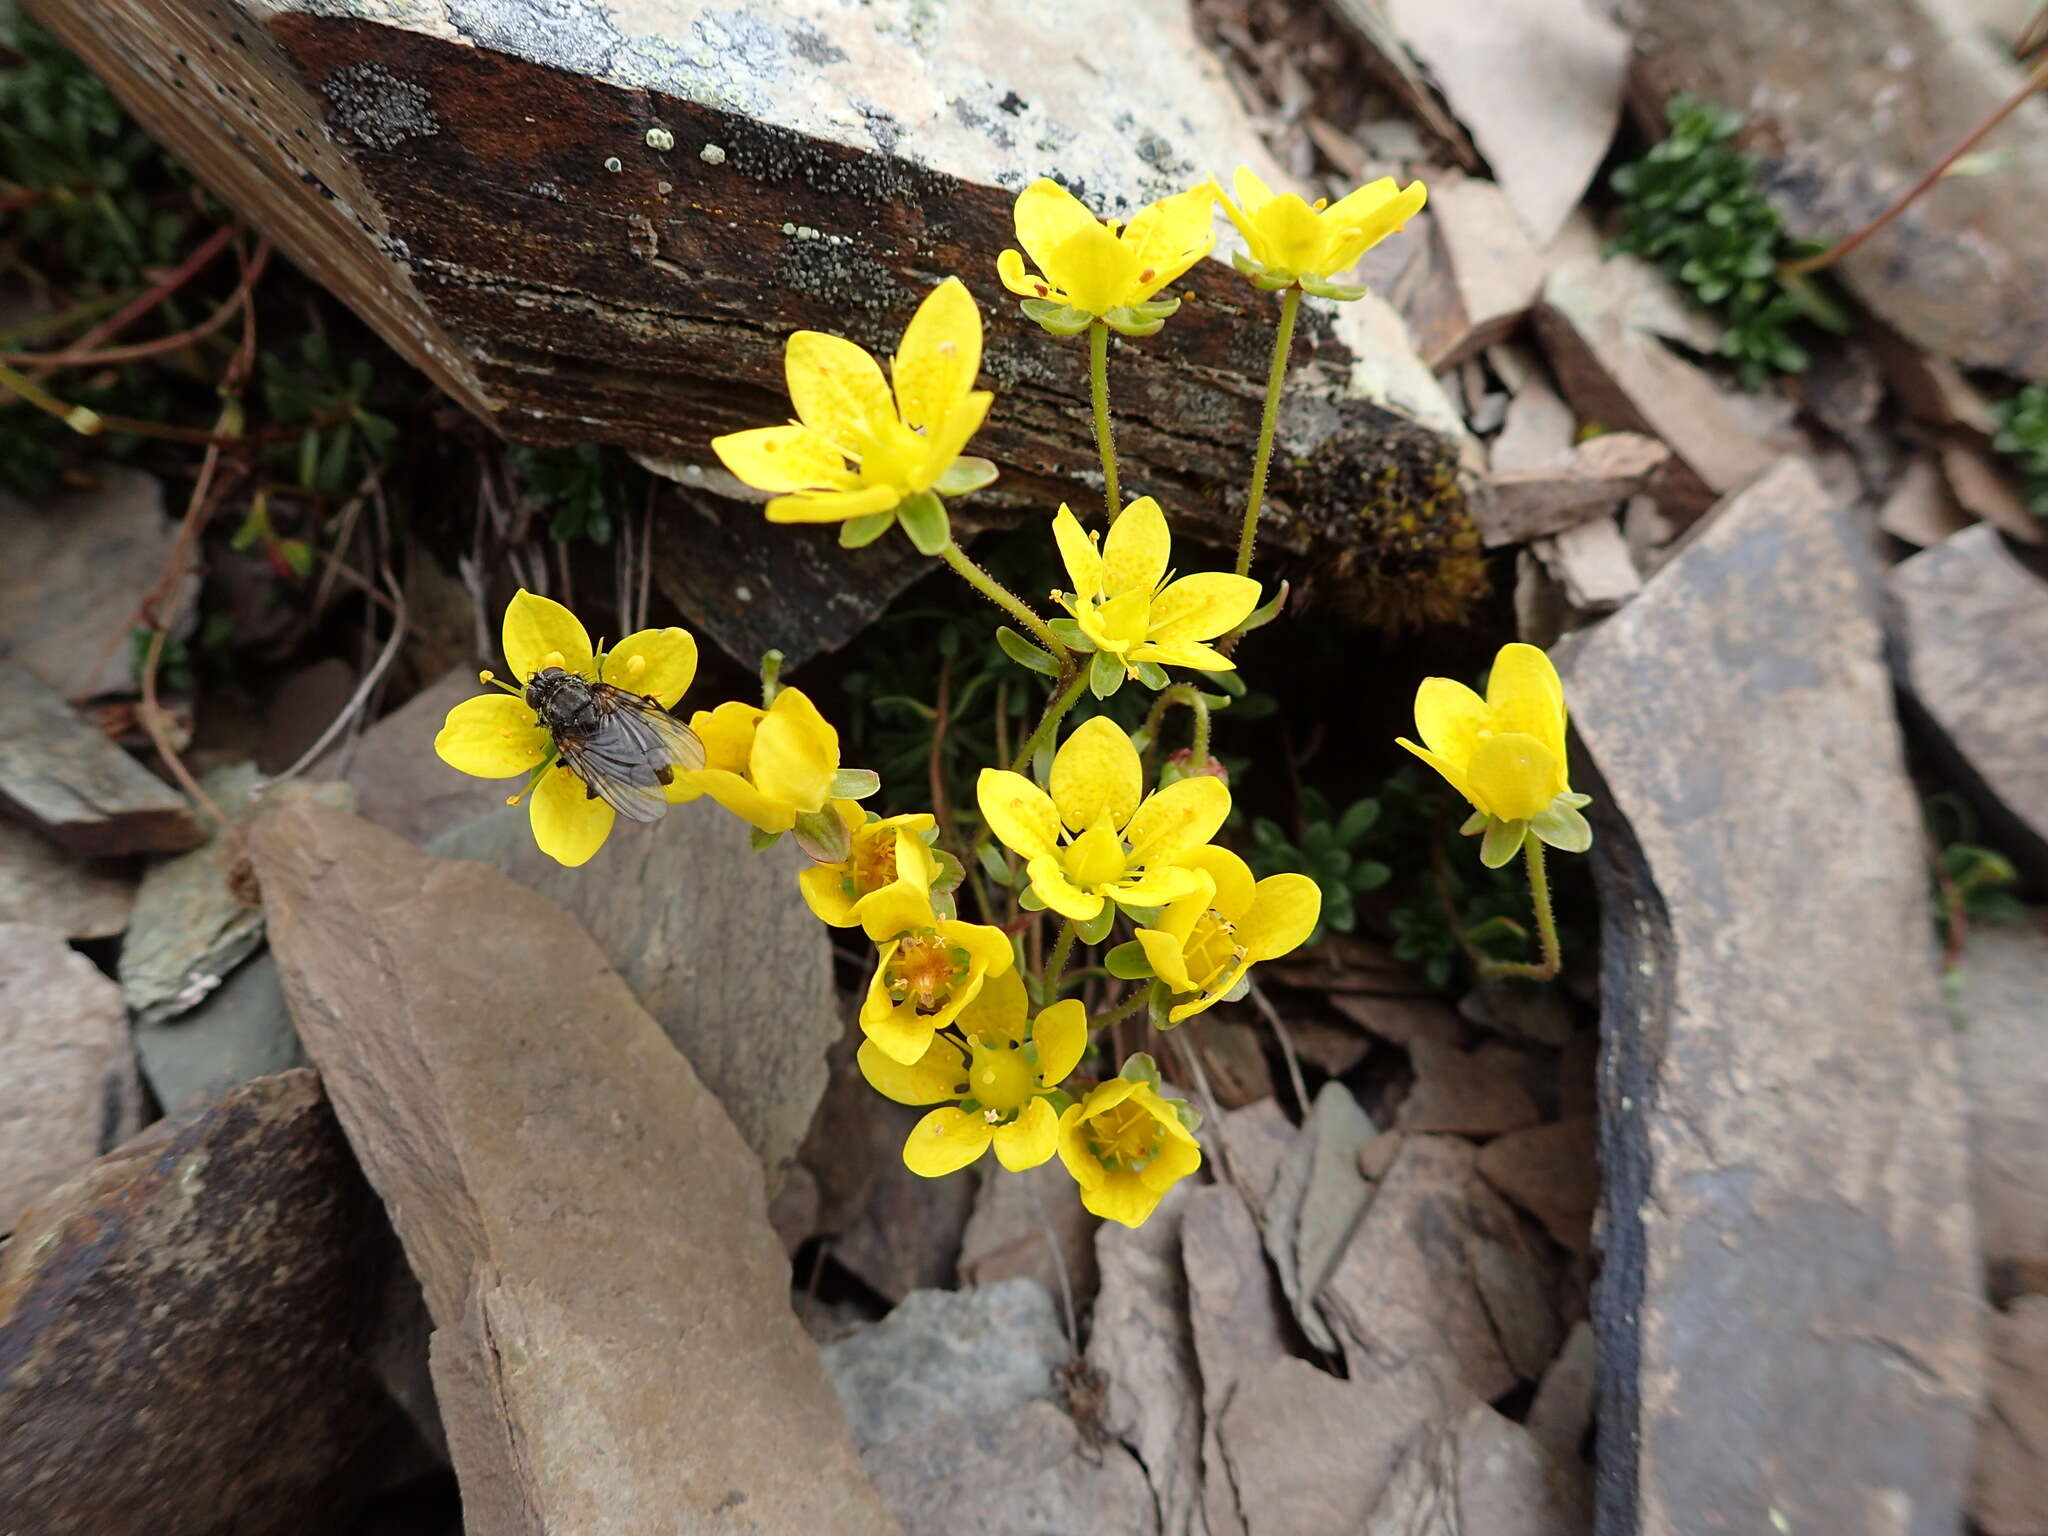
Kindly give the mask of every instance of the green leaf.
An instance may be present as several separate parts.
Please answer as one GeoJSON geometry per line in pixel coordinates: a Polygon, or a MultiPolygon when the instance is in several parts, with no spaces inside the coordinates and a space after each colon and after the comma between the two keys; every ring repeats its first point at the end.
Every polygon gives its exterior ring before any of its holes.
{"type": "Polygon", "coordinates": [[[1059,639],[1071,649],[1089,653],[1095,650],[1095,643],[1082,629],[1078,622],[1071,618],[1062,617],[1047,620],[1048,626],[1059,639]]]}
{"type": "Polygon", "coordinates": [[[1148,1053],[1136,1052],[1126,1059],[1118,1074],[1123,1080],[1150,1085],[1155,1091],[1159,1088],[1161,1080],[1156,1062],[1148,1053]]]}
{"type": "Polygon", "coordinates": [[[1037,893],[1035,888],[1027,884],[1020,891],[1018,897],[1019,904],[1025,911],[1045,911],[1045,902],[1037,893]]]}
{"type": "Polygon", "coordinates": [[[1527,837],[1529,823],[1523,820],[1506,821],[1489,816],[1481,847],[1481,862],[1488,868],[1500,868],[1512,861],[1520,851],[1527,837]]]}
{"type": "Polygon", "coordinates": [[[1529,829],[1543,842],[1564,852],[1584,852],[1590,847],[1592,835],[1590,826],[1578,809],[1553,799],[1553,803],[1529,822],[1529,829]]]}
{"type": "Polygon", "coordinates": [[[1152,661],[1137,661],[1131,665],[1137,674],[1137,679],[1142,685],[1155,692],[1161,691],[1169,685],[1169,677],[1162,667],[1152,661]]]}
{"type": "MultiPolygon", "coordinates": [[[[1289,594],[1289,584],[1284,579],[1273,597],[1253,611],[1241,626],[1244,631],[1249,632],[1265,626],[1280,614],[1289,594]]],[[[1222,679],[1235,674],[1219,674],[1217,679],[1220,684],[1222,679]]]]}
{"type": "Polygon", "coordinates": [[[1010,659],[1041,675],[1056,677],[1059,670],[1057,664],[1050,655],[1009,626],[999,626],[996,632],[997,644],[1010,659]]]}
{"type": "Polygon", "coordinates": [[[1352,893],[1363,894],[1382,888],[1392,876],[1391,868],[1385,863],[1373,859],[1361,863],[1351,871],[1347,883],[1352,893]]]}
{"type": "Polygon", "coordinates": [[[1126,674],[1123,664],[1112,653],[1098,652],[1091,658],[1088,681],[1090,690],[1097,699],[1106,699],[1114,695],[1123,684],[1126,674]]]}
{"type": "Polygon", "coordinates": [[[1379,800],[1367,797],[1354,801],[1341,818],[1336,829],[1336,839],[1340,844],[1348,847],[1369,832],[1379,821],[1381,810],[1379,800]]]}
{"type": "Polygon", "coordinates": [[[939,556],[951,544],[950,522],[943,502],[930,491],[917,492],[904,500],[896,510],[896,518],[919,552],[928,556],[939,556]]]}
{"type": "Polygon", "coordinates": [[[1092,324],[1094,317],[1085,311],[1048,300],[1032,298],[1021,300],[1020,307],[1024,315],[1052,335],[1064,337],[1080,334],[1092,324]]]}
{"type": "Polygon", "coordinates": [[[782,834],[778,832],[772,833],[755,829],[750,832],[750,844],[757,851],[773,847],[780,839],[782,834]]]}
{"type": "Polygon", "coordinates": [[[943,849],[935,848],[932,853],[936,871],[933,884],[934,892],[948,892],[957,888],[964,879],[964,870],[960,862],[955,856],[943,849]]]}
{"type": "Polygon", "coordinates": [[[312,549],[303,541],[296,538],[279,539],[274,547],[277,554],[298,579],[303,580],[311,574],[313,563],[312,549]]]}
{"type": "Polygon", "coordinates": [[[1104,965],[1113,977],[1126,980],[1137,980],[1149,978],[1154,974],[1141,944],[1134,940],[1116,946],[1108,951],[1104,958],[1104,965]]]}
{"type": "Polygon", "coordinates": [[[932,489],[941,496],[956,497],[979,490],[993,483],[998,477],[997,465],[984,457],[963,456],[958,458],[939,476],[932,489]]]}
{"type": "Polygon", "coordinates": [[[846,859],[850,851],[850,833],[838,814],[829,805],[820,811],[797,816],[792,831],[799,846],[815,863],[839,863],[846,859]]]}
{"type": "Polygon", "coordinates": [[[853,768],[841,768],[834,776],[829,791],[831,798],[859,800],[874,794],[880,790],[880,778],[873,770],[853,768]]]}
{"type": "Polygon", "coordinates": [[[988,878],[999,886],[1008,887],[1013,877],[1012,869],[996,843],[986,841],[979,844],[975,851],[977,859],[988,878]]]}
{"type": "Polygon", "coordinates": [[[840,524],[839,541],[842,548],[855,549],[865,547],[881,537],[897,520],[897,509],[851,518],[840,524]]]}

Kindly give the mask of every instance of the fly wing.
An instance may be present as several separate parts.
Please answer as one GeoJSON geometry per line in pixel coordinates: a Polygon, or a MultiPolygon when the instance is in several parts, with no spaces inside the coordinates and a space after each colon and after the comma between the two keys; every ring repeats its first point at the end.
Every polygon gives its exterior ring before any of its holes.
{"type": "Polygon", "coordinates": [[[676,771],[692,771],[705,765],[704,748],[695,733],[652,701],[616,688],[598,693],[598,728],[577,739],[562,739],[562,757],[592,791],[628,819],[644,822],[660,820],[667,808],[665,789],[676,771]]]}

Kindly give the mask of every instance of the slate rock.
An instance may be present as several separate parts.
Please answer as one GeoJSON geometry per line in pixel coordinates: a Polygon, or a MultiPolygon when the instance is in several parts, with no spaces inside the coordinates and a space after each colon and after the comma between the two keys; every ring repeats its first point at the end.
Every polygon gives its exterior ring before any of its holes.
{"type": "Polygon", "coordinates": [[[1057,1394],[1054,1373],[1071,1354],[1053,1299],[1037,1282],[1021,1277],[955,1291],[915,1290],[879,1322],[825,1347],[819,1353],[841,1401],[853,1441],[863,1450],[899,1439],[943,1435],[959,1420],[998,1415],[1036,1401],[1053,1401],[1057,1394]]]}
{"type": "Polygon", "coordinates": [[[1452,1427],[1419,1438],[1387,1485],[1364,1530],[1367,1536],[1576,1536],[1588,1526],[1578,1484],[1550,1459],[1528,1432],[1484,1404],[1476,1404],[1452,1427]]]}
{"type": "Polygon", "coordinates": [[[484,691],[473,664],[448,670],[368,728],[355,743],[338,745],[308,769],[315,776],[340,778],[356,789],[358,814],[419,844],[468,824],[502,802],[503,793],[492,793],[492,785],[454,771],[433,752],[433,741],[453,706],[484,691]]]}
{"type": "Polygon", "coordinates": [[[1597,1124],[1591,1114],[1516,1130],[1490,1142],[1478,1152],[1477,1168],[1482,1176],[1513,1203],[1540,1221],[1554,1240],[1577,1254],[1589,1251],[1592,1215],[1598,1203],[1599,1187],[1597,1124]]]}
{"type": "Polygon", "coordinates": [[[1957,1036],[1970,1114],[1971,1180],[1983,1249],[1991,1264],[2048,1259],[2048,943],[2037,914],[2029,926],[1978,924],[1971,929],[1959,969],[1959,986],[1951,1001],[1962,1026],[1957,1036]]]}
{"type": "Polygon", "coordinates": [[[1938,544],[1969,526],[1972,521],[1948,487],[1939,464],[1932,454],[1924,451],[1912,457],[1887,494],[1878,512],[1878,526],[1894,537],[1923,548],[1938,544]]]}
{"type": "Polygon", "coordinates": [[[135,1022],[134,1040],[142,1071],[160,1104],[171,1110],[212,1099],[237,1084],[308,1064],[288,1008],[276,960],[263,950],[238,967],[197,1007],[167,1022],[135,1022]]]}
{"type": "Polygon", "coordinates": [[[991,1173],[983,1178],[961,1239],[957,1266],[963,1285],[983,1285],[1020,1275],[1035,1279],[1057,1302],[1062,1296],[1061,1268],[1078,1310],[1087,1311],[1099,1283],[1094,1239],[1101,1222],[1077,1200],[1071,1179],[1056,1160],[1024,1172],[991,1173]]]}
{"type": "Polygon", "coordinates": [[[1417,241],[1427,259],[1412,261],[1395,285],[1380,284],[1400,311],[1424,363],[1439,374],[1510,335],[1525,317],[1542,282],[1544,269],[1539,248],[1498,183],[1451,174],[1430,177],[1426,240],[1417,241]]]}
{"type": "Polygon", "coordinates": [[[1574,1324],[1555,1360],[1544,1373],[1530,1405],[1524,1426],[1558,1465],[1569,1468],[1582,1465],[1581,1445],[1592,1422],[1598,1365],[1597,1340],[1590,1323],[1584,1319],[1574,1324]]]}
{"type": "Polygon", "coordinates": [[[1919,808],[1904,766],[1872,594],[1857,569],[1857,537],[1805,464],[1785,460],[1717,509],[1625,609],[1571,645],[1562,667],[1582,748],[1574,763],[1602,814],[1592,850],[1603,920],[1601,1131],[1606,1259],[1593,1307],[1603,1369],[1598,1512],[1604,1530],[1768,1529],[1773,1511],[1795,1531],[1864,1529],[1878,1507],[1901,1533],[1955,1529],[1982,1369],[1976,1250],[1954,1043],[1937,994],[1919,808]]]}
{"type": "Polygon", "coordinates": [[[534,845],[525,808],[509,808],[434,839],[429,847],[442,856],[476,859],[526,885],[578,918],[637,997],[720,1100],[777,1187],[804,1137],[827,1081],[827,1052],[843,1031],[832,988],[830,931],[812,916],[799,894],[795,875],[808,862],[789,840],[768,851],[752,849],[746,825],[707,801],[678,806],[653,826],[621,825],[590,865],[565,869],[534,845]]]}
{"type": "Polygon", "coordinates": [[[23,1210],[139,1127],[141,1097],[119,989],[56,931],[20,923],[0,923],[0,1234],[13,1229],[23,1210]]]}
{"type": "Polygon", "coordinates": [[[1309,1341],[1326,1352],[1335,1352],[1339,1343],[1314,1305],[1316,1296],[1363,1209],[1369,1193],[1358,1166],[1358,1151],[1377,1130],[1343,1083],[1332,1080],[1321,1086],[1308,1117],[1281,1159],[1258,1211],[1264,1243],[1289,1304],[1309,1341]]]}
{"type": "Polygon", "coordinates": [[[2048,685],[2038,661],[2048,650],[2048,583],[2022,566],[1994,528],[1979,524],[1897,565],[1890,577],[1902,657],[1900,680],[1918,716],[1930,724],[1946,761],[1986,800],[1995,837],[2038,873],[2048,870],[2048,685]]]}
{"type": "Polygon", "coordinates": [[[1420,1132],[1450,1132],[1476,1137],[1497,1135],[1534,1125],[1540,1118],[1539,1110],[1520,1080],[1517,1052],[1496,1045],[1465,1052],[1422,1038],[1409,1047],[1417,1079],[1396,1120],[1401,1129],[1420,1132]]]}
{"type": "Polygon", "coordinates": [[[125,928],[134,900],[136,881],[128,860],[86,860],[63,851],[33,831],[0,816],[0,922],[33,924],[56,929],[72,940],[114,937],[125,928]]]}
{"type": "Polygon", "coordinates": [[[897,1303],[918,1289],[949,1288],[957,1282],[966,1229],[976,1204],[978,1180],[1012,1177],[1006,1173],[965,1171],[933,1180],[911,1172],[903,1163],[901,1149],[924,1110],[893,1104],[859,1080],[860,1104],[851,1121],[865,1147],[855,1152],[844,1143],[826,1148],[828,1156],[850,1155],[857,1165],[870,1170],[846,1223],[833,1240],[832,1258],[884,1299],[897,1303]]]}
{"type": "Polygon", "coordinates": [[[2020,1297],[2007,1312],[1994,1314],[1991,1326],[1991,1368],[1987,1411],[1978,1444],[1970,1494],[1970,1516],[1987,1536],[2036,1536],[2048,1528],[2048,1295],[2020,1297]]]}
{"type": "Polygon", "coordinates": [[[1578,611],[1592,615],[1612,610],[1635,595],[1642,583],[1630,547],[1616,516],[1611,513],[1580,522],[1556,535],[1536,541],[1531,547],[1561,584],[1567,602],[1578,611]]]}
{"type": "Polygon", "coordinates": [[[680,1527],[709,1527],[741,1503],[761,1528],[870,1533],[893,1528],[865,1480],[831,1385],[787,1303],[788,1264],[770,1225],[761,1166],[714,1098],[574,920],[543,897],[478,864],[432,858],[393,834],[325,807],[297,803],[258,818],[250,843],[291,1011],[364,1169],[390,1212],[433,1315],[432,1373],[469,1524],[477,1530],[632,1531],[656,1508],[680,1527]]]}
{"type": "MultiPolygon", "coordinates": [[[[1645,487],[1671,458],[1670,449],[1655,439],[1631,432],[1610,430],[1568,449],[1560,463],[1516,471],[1496,469],[1483,496],[1474,500],[1473,513],[1484,543],[1492,548],[1560,533],[1613,510],[1645,487]]],[[[1517,439],[1508,441],[1510,462],[1522,450],[1517,439]]]]}
{"type": "Polygon", "coordinates": [[[1215,1143],[1220,1167],[1255,1216],[1262,1216],[1280,1168],[1296,1138],[1296,1129],[1276,1100],[1267,1099],[1221,1114],[1216,1121],[1215,1143]]]}
{"type": "Polygon", "coordinates": [[[178,852],[196,846],[206,834],[183,798],[78,716],[61,697],[25,671],[0,667],[0,809],[12,809],[65,849],[88,858],[147,852],[178,852]]]}
{"type": "Polygon", "coordinates": [[[0,1504],[12,1529],[44,1536],[158,1536],[171,1531],[235,1531],[261,1535],[348,1530],[394,1413],[368,1361],[378,1317],[371,1280],[391,1257],[391,1236],[313,1074],[303,1070],[247,1084],[183,1127],[160,1126],[105,1157],[44,1198],[0,1256],[0,1504]]]}

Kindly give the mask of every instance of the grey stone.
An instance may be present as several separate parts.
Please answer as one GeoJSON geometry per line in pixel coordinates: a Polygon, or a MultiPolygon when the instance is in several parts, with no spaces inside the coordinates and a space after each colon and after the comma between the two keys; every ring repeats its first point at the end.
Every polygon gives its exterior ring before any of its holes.
{"type": "Polygon", "coordinates": [[[1221,1437],[1222,1420],[1241,1379],[1291,1355],[1288,1327],[1289,1308],[1264,1255],[1257,1224],[1242,1197],[1228,1184],[1197,1188],[1187,1199],[1182,1226],[1182,1255],[1187,1287],[1189,1316],[1201,1386],[1202,1422],[1202,1511],[1210,1536],[1246,1529],[1221,1437]]]}
{"type": "Polygon", "coordinates": [[[1978,924],[1970,930],[1952,1002],[1961,1027],[1958,1038],[1970,1113],[1971,1180],[1984,1253],[1993,1264],[2048,1259],[2048,943],[2037,911],[2029,926],[1978,924]]]}
{"type": "Polygon", "coordinates": [[[1574,1252],[1585,1253],[1590,1247],[1592,1214],[1598,1202],[1597,1121],[1590,1115],[1582,1115],[1516,1130],[1492,1140],[1479,1151],[1477,1167],[1487,1181],[1520,1208],[1539,1220],[1555,1241],[1574,1252]]]}
{"type": "Polygon", "coordinates": [[[846,1143],[826,1143],[822,1155],[845,1159],[865,1174],[848,1219],[833,1241],[833,1258],[884,1299],[898,1302],[916,1290],[949,1288],[957,1282],[965,1234],[975,1205],[979,1180],[1013,1177],[1000,1170],[964,1172],[932,1180],[913,1173],[904,1165],[901,1148],[924,1111],[885,1101],[848,1066],[858,1104],[848,1119],[861,1140],[858,1152],[846,1143]]]}
{"type": "Polygon", "coordinates": [[[1468,1240],[1467,1252],[1475,1285],[1510,1365],[1524,1381],[1534,1381],[1551,1361],[1561,1342],[1562,1329],[1549,1297],[1549,1277],[1523,1245],[1505,1243],[1477,1233],[1468,1240]]]}
{"type": "Polygon", "coordinates": [[[1450,1132],[1471,1136],[1493,1136],[1530,1126],[1540,1119],[1538,1108],[1519,1078],[1517,1053],[1495,1045],[1466,1052],[1425,1038],[1414,1041],[1409,1048],[1416,1075],[1415,1085],[1396,1117],[1396,1124],[1405,1131],[1450,1132]]]}
{"type": "Polygon", "coordinates": [[[996,1415],[1035,1401],[1053,1401],[1057,1394],[1054,1374],[1071,1353],[1052,1299],[1037,1282],[1020,1277],[956,1291],[914,1290],[879,1322],[822,1348],[821,1357],[837,1391],[856,1445],[864,1449],[909,1437],[925,1437],[966,1419],[996,1415]]]}
{"type": "Polygon", "coordinates": [[[128,861],[82,859],[57,849],[47,838],[0,816],[0,922],[24,922],[54,928],[75,939],[107,938],[124,930],[134,901],[136,880],[128,861]]]}
{"type": "MultiPolygon", "coordinates": [[[[1662,442],[1631,432],[1611,431],[1569,448],[1560,462],[1522,470],[1496,470],[1483,497],[1474,502],[1474,519],[1488,548],[1562,533],[1611,512],[1641,490],[1668,462],[1672,453],[1662,442]]],[[[1538,385],[1524,392],[1539,401],[1531,410],[1543,410],[1542,399],[1556,400],[1538,385]]],[[[1526,450],[1504,433],[1509,462],[1526,450]]]]}
{"type": "Polygon", "coordinates": [[[1954,1531],[1982,1379],[1981,1308],[1955,1048],[1938,999],[1919,810],[1905,770],[1872,595],[1857,567],[1856,538],[1807,466],[1785,460],[1714,511],[1628,607],[1574,643],[1562,670],[1582,749],[1576,765],[1601,814],[1592,851],[1603,916],[1601,1120],[1606,1261],[1593,1305],[1602,1365],[1599,1514],[1604,1528],[1681,1532],[1710,1523],[1765,1530],[1775,1512],[1796,1531],[1865,1529],[1878,1508],[1894,1531],[1954,1531]]]}
{"type": "Polygon", "coordinates": [[[1592,1422],[1598,1365],[1597,1339],[1590,1323],[1583,1319],[1574,1324],[1555,1360],[1541,1377],[1524,1425],[1557,1464],[1564,1467],[1582,1466],[1582,1443],[1592,1422]]]}
{"type": "Polygon", "coordinates": [[[1347,1089],[1333,1080],[1321,1088],[1303,1132],[1312,1145],[1311,1164],[1303,1193],[1294,1240],[1295,1286],[1290,1298],[1306,1334],[1325,1349],[1335,1349],[1335,1339],[1328,1337],[1314,1303],[1367,1204],[1371,1192],[1360,1169],[1359,1151],[1378,1131],[1347,1089]]]}
{"type": "Polygon", "coordinates": [[[489,784],[454,771],[434,753],[433,742],[449,711],[457,704],[484,691],[473,665],[449,670],[368,728],[354,744],[335,747],[310,768],[312,774],[343,779],[356,789],[359,815],[419,843],[464,827],[503,800],[489,784]]]}
{"type": "Polygon", "coordinates": [[[620,825],[595,860],[581,868],[563,868],[534,845],[525,808],[507,809],[432,840],[434,853],[484,862],[557,903],[579,919],[644,1006],[720,1100],[778,1188],[808,1128],[827,1081],[827,1053],[842,1031],[832,989],[830,932],[812,916],[799,894],[795,875],[807,862],[789,840],[766,852],[752,849],[746,825],[707,801],[675,807],[655,826],[620,825]]]}
{"type": "Polygon", "coordinates": [[[212,1098],[242,1082],[308,1064],[287,1005],[276,960],[263,950],[235,969],[217,989],[191,1010],[169,1021],[135,1022],[135,1047],[144,1074],[161,1105],[172,1110],[212,1098]]]}
{"type": "Polygon", "coordinates": [[[1062,1268],[1076,1308],[1085,1314],[1099,1284],[1094,1240],[1101,1221],[1082,1207],[1058,1158],[1027,1172],[992,1172],[983,1177],[960,1242],[957,1266],[963,1285],[984,1285],[1020,1274],[1038,1281],[1057,1302],[1062,1296],[1062,1268]]]}
{"type": "Polygon", "coordinates": [[[1640,589],[1641,579],[1617,518],[1612,512],[1578,523],[1556,535],[1535,541],[1532,547],[1562,585],[1566,599],[1573,608],[1589,614],[1605,612],[1620,606],[1640,589]]]}
{"type": "Polygon", "coordinates": [[[1577,1482],[1553,1462],[1526,1431],[1484,1404],[1473,1405],[1453,1426],[1418,1438],[1387,1485],[1364,1530],[1367,1536],[1577,1536],[1587,1528],[1587,1515],[1577,1482]]]}
{"type": "Polygon", "coordinates": [[[143,852],[176,852],[195,847],[206,835],[184,799],[70,710],[64,700],[26,671],[0,668],[0,808],[12,808],[67,850],[85,856],[107,856],[143,852]]]}
{"type": "Polygon", "coordinates": [[[1977,1451],[1970,1496],[1970,1513],[1974,1524],[1989,1536],[2036,1536],[2048,1528],[2048,1296],[2023,1296],[2006,1313],[1994,1315],[1991,1328],[1991,1370],[1988,1408],[1977,1451]]]}
{"type": "Polygon", "coordinates": [[[17,923],[0,923],[0,1234],[12,1229],[23,1210],[139,1127],[140,1092],[119,989],[55,930],[17,923]]]}
{"type": "Polygon", "coordinates": [[[1994,834],[2037,873],[2048,872],[2048,680],[2038,662],[2048,651],[2048,584],[2023,566],[1993,527],[1971,527],[1903,562],[1890,575],[1902,653],[1901,680],[1915,709],[1934,729],[1939,744],[1967,783],[1989,801],[1994,834]]]}

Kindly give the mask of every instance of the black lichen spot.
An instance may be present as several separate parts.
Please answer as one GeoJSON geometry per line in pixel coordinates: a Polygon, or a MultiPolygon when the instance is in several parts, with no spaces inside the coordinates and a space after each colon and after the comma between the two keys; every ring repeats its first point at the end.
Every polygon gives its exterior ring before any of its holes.
{"type": "Polygon", "coordinates": [[[817,66],[823,66],[847,61],[848,54],[808,21],[798,20],[790,28],[791,51],[799,60],[817,66]]]}
{"type": "Polygon", "coordinates": [[[1000,110],[1011,115],[1016,116],[1029,109],[1029,103],[1023,100],[1015,91],[1011,89],[998,104],[1000,110]]]}

